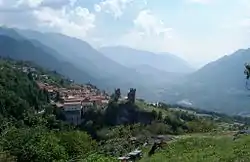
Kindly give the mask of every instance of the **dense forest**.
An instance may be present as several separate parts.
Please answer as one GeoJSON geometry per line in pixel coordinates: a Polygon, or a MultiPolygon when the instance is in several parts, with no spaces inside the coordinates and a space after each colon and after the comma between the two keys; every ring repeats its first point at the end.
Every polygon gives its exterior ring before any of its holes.
{"type": "Polygon", "coordinates": [[[40,89],[37,84],[36,80],[44,81],[34,75],[29,71],[25,73],[22,71],[23,67],[31,67],[36,69],[36,74],[40,75],[45,74],[50,77],[45,81],[58,86],[65,87],[70,86],[70,82],[68,78],[62,76],[56,72],[48,71],[28,62],[18,62],[8,59],[1,59],[0,64],[0,131],[1,135],[0,142],[0,161],[11,162],[17,161],[20,162],[29,162],[80,161],[92,162],[105,161],[109,162],[116,161],[117,157],[127,153],[141,146],[146,142],[150,141],[152,136],[163,135],[181,135],[189,133],[201,133],[214,132],[221,128],[220,123],[229,123],[240,122],[247,124],[247,118],[229,117],[225,115],[215,114],[211,117],[202,117],[182,111],[171,110],[173,106],[162,103],[158,106],[151,105],[142,100],[137,99],[134,101],[119,101],[120,94],[114,93],[105,109],[100,109],[94,106],[84,114],[84,122],[77,126],[70,125],[65,122],[61,113],[56,106],[52,105],[50,101],[50,97],[45,89],[40,89]],[[215,116],[221,119],[215,120],[215,116]],[[136,141],[130,139],[135,137],[136,141]]]}

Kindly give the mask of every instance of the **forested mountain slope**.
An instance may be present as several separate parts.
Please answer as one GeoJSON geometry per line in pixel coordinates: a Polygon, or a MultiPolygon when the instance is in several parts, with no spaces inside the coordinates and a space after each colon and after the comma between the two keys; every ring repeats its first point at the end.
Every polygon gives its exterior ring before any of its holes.
{"type": "Polygon", "coordinates": [[[166,100],[171,100],[175,102],[185,99],[189,100],[194,106],[210,110],[228,113],[239,114],[249,114],[248,104],[250,104],[249,93],[245,86],[246,80],[244,73],[244,64],[250,61],[250,49],[243,49],[237,51],[231,55],[225,56],[218,60],[210,63],[205,66],[197,71],[189,75],[181,81],[181,83],[168,89],[163,96],[166,100]]]}

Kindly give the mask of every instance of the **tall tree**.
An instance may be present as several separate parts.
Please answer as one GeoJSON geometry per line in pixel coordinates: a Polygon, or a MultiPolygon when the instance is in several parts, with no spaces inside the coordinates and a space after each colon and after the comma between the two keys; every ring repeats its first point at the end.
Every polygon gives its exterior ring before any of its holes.
{"type": "Polygon", "coordinates": [[[244,73],[246,76],[247,81],[246,82],[246,87],[249,91],[250,89],[250,88],[248,84],[248,81],[250,77],[250,64],[246,63],[245,65],[245,69],[244,73]]]}
{"type": "Polygon", "coordinates": [[[55,100],[57,102],[61,101],[60,100],[60,94],[57,90],[55,100]]]}
{"type": "Polygon", "coordinates": [[[121,93],[120,88],[119,88],[115,90],[114,101],[117,102],[121,96],[121,93]]]}
{"type": "Polygon", "coordinates": [[[28,74],[28,78],[31,80],[33,80],[33,77],[32,72],[29,72],[28,74]]]}
{"type": "Polygon", "coordinates": [[[249,79],[250,75],[250,64],[245,64],[245,69],[244,73],[245,73],[247,79],[249,79]]]}
{"type": "Polygon", "coordinates": [[[160,122],[163,118],[162,112],[160,110],[157,117],[160,122]]]}

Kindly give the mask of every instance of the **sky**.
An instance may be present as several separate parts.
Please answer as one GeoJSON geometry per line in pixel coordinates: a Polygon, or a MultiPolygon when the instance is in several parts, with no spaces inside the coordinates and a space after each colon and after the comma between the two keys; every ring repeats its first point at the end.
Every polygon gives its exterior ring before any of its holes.
{"type": "Polygon", "coordinates": [[[244,48],[250,48],[250,0],[0,0],[0,25],[4,25],[8,27],[13,27],[37,30],[42,31],[59,32],[71,36],[79,38],[88,42],[94,47],[121,45],[154,52],[169,52],[187,60],[190,64],[197,67],[219,58],[226,54],[230,54],[239,49],[244,48]]]}

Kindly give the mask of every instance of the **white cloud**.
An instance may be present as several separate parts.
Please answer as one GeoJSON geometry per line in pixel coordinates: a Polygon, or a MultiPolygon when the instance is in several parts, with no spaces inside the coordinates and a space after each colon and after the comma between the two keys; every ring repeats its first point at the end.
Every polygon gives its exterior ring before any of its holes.
{"type": "Polygon", "coordinates": [[[95,3],[94,8],[96,12],[101,12],[102,9],[100,5],[96,4],[95,3]]]}
{"type": "Polygon", "coordinates": [[[36,27],[40,29],[47,29],[50,31],[60,32],[64,34],[80,38],[86,38],[88,33],[95,27],[95,15],[91,13],[88,9],[81,6],[76,6],[77,0],[17,0],[19,1],[13,0],[3,0],[0,9],[1,13],[0,18],[0,24],[4,24],[11,27],[32,28],[36,27]]]}
{"type": "Polygon", "coordinates": [[[128,6],[127,5],[131,4],[134,0],[106,0],[99,3],[100,4],[95,4],[94,9],[95,7],[96,12],[104,11],[104,12],[112,14],[115,18],[118,18],[123,15],[123,13],[124,9],[128,6]]]}
{"type": "Polygon", "coordinates": [[[160,51],[164,49],[164,48],[167,44],[172,38],[174,33],[172,28],[167,27],[162,20],[158,18],[149,10],[142,10],[138,15],[134,21],[134,28],[124,35],[122,36],[121,40],[121,44],[136,48],[145,49],[153,51],[160,51]]]}
{"type": "Polygon", "coordinates": [[[170,35],[169,31],[173,30],[171,28],[167,28],[161,19],[159,19],[153,15],[153,13],[149,10],[142,10],[134,21],[134,23],[136,30],[138,30],[144,32],[144,33],[149,36],[154,35],[160,36],[158,35],[163,34],[165,38],[166,37],[169,37],[170,35]]]}
{"type": "Polygon", "coordinates": [[[59,32],[61,32],[68,35],[80,38],[84,38],[90,30],[94,28],[95,16],[94,14],[90,13],[88,9],[79,6],[73,9],[68,9],[67,7],[63,7],[63,8],[59,10],[55,10],[47,7],[39,10],[34,11],[34,14],[36,18],[37,18],[41,25],[49,26],[49,27],[54,29],[59,32]]]}

